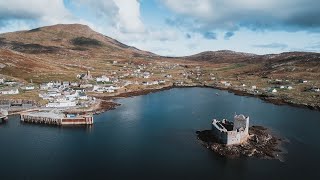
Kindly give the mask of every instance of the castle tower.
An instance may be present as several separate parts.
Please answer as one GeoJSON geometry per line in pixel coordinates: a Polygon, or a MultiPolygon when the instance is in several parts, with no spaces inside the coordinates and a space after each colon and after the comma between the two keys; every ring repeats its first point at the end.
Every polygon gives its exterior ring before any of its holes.
{"type": "Polygon", "coordinates": [[[246,134],[248,134],[249,126],[249,117],[245,117],[245,116],[241,114],[242,115],[235,115],[234,118],[234,125],[233,130],[237,131],[240,130],[244,130],[246,134]]]}

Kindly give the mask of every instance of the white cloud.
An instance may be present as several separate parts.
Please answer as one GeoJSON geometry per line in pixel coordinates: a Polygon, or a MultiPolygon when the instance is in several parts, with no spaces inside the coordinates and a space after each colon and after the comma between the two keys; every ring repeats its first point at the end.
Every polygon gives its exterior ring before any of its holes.
{"type": "Polygon", "coordinates": [[[36,19],[44,17],[52,17],[54,18],[71,16],[70,15],[68,11],[64,6],[63,0],[27,0],[29,1],[23,0],[12,0],[8,1],[4,0],[0,0],[0,19],[7,19],[11,18],[22,19],[36,19]]]}
{"type": "Polygon", "coordinates": [[[118,8],[117,21],[117,26],[122,32],[133,33],[143,33],[145,30],[144,25],[141,20],[140,13],[140,3],[136,0],[129,0],[131,1],[123,0],[114,0],[114,1],[118,8]]]}
{"type": "Polygon", "coordinates": [[[316,27],[320,28],[320,18],[314,18],[320,16],[319,6],[320,8],[320,1],[308,0],[281,0],[283,1],[275,0],[227,0],[229,1],[221,0],[160,0],[163,4],[174,12],[178,14],[192,18],[200,25],[200,29],[211,29],[209,28],[233,30],[243,26],[252,29],[278,29],[289,28],[286,30],[297,30],[309,28],[312,30],[316,27]]]}
{"type": "Polygon", "coordinates": [[[31,0],[27,1],[23,0],[9,0],[11,1],[0,0],[0,32],[6,32],[20,30],[25,30],[37,27],[62,23],[66,24],[67,23],[81,23],[90,24],[82,20],[75,18],[64,5],[63,0],[31,0]]]}
{"type": "Polygon", "coordinates": [[[140,10],[140,2],[137,0],[111,0],[107,1],[103,0],[97,0],[93,1],[89,0],[73,0],[72,3],[79,5],[84,5],[97,15],[100,19],[104,19],[105,23],[109,26],[112,26],[122,33],[141,33],[145,32],[145,28],[143,23],[141,19],[140,10]]]}

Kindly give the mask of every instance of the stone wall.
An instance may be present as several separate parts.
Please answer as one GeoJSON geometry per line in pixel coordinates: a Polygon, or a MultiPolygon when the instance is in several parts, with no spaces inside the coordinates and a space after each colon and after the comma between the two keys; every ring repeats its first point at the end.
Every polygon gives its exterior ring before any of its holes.
{"type": "Polygon", "coordinates": [[[222,143],[228,145],[240,144],[246,141],[248,137],[248,133],[245,131],[238,131],[240,132],[234,131],[229,131],[225,132],[218,129],[213,125],[212,126],[212,132],[217,139],[222,143]]]}

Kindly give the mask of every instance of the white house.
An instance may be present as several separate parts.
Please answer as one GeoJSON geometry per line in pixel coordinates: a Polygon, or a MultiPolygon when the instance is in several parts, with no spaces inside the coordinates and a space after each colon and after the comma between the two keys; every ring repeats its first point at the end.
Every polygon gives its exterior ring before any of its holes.
{"type": "Polygon", "coordinates": [[[65,87],[69,87],[70,86],[70,82],[66,81],[65,81],[61,84],[65,87]]]}
{"type": "Polygon", "coordinates": [[[82,84],[81,83],[80,88],[90,88],[94,86],[91,84],[82,84]]]}
{"type": "Polygon", "coordinates": [[[53,87],[54,85],[54,83],[52,82],[48,82],[50,83],[44,83],[40,85],[40,90],[48,90],[48,89],[53,87]]]}
{"type": "Polygon", "coordinates": [[[10,95],[19,94],[19,90],[17,89],[10,89],[6,90],[1,90],[0,93],[4,95],[10,95]]]}
{"type": "Polygon", "coordinates": [[[104,88],[100,86],[93,86],[93,87],[92,91],[102,93],[104,92],[104,88]]]}
{"type": "Polygon", "coordinates": [[[103,76],[96,78],[96,81],[99,82],[108,82],[111,80],[109,78],[105,76],[103,76]]]}
{"type": "Polygon", "coordinates": [[[228,87],[231,86],[231,83],[225,83],[224,85],[228,87]]]}
{"type": "Polygon", "coordinates": [[[160,83],[157,81],[153,81],[152,84],[154,85],[158,85],[160,83]]]}
{"type": "Polygon", "coordinates": [[[76,102],[70,101],[63,101],[59,102],[55,102],[49,103],[46,105],[46,107],[51,108],[63,108],[70,107],[74,107],[76,106],[76,102]]]}
{"type": "Polygon", "coordinates": [[[87,95],[84,93],[79,93],[79,99],[84,100],[88,100],[89,99],[87,95]]]}
{"type": "Polygon", "coordinates": [[[33,86],[27,86],[26,85],[25,90],[34,90],[36,88],[33,86]]]}
{"type": "Polygon", "coordinates": [[[76,87],[80,86],[79,85],[77,82],[73,82],[72,81],[71,86],[76,87]]]}
{"type": "Polygon", "coordinates": [[[312,88],[312,91],[316,92],[320,92],[320,88],[312,88]]]}
{"type": "Polygon", "coordinates": [[[151,85],[151,83],[147,82],[142,82],[142,85],[149,86],[147,85],[151,85]]]}
{"type": "Polygon", "coordinates": [[[50,91],[46,94],[50,97],[54,97],[61,96],[61,93],[56,91],[50,91]]]}
{"type": "Polygon", "coordinates": [[[150,78],[150,73],[148,72],[144,72],[143,74],[143,78],[150,78]]]}
{"type": "Polygon", "coordinates": [[[116,91],[112,89],[105,89],[105,92],[110,93],[114,93],[116,91]]]}

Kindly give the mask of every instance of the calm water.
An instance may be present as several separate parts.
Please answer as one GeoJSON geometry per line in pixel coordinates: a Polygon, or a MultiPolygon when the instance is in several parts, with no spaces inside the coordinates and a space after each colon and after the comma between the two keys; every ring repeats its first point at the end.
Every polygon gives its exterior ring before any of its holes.
{"type": "Polygon", "coordinates": [[[320,134],[320,112],[284,106],[278,106],[262,102],[260,99],[236,96],[227,92],[212,89],[198,88],[188,88],[186,89],[174,89],[148,95],[118,100],[122,105],[118,109],[96,116],[94,125],[90,128],[62,128],[25,124],[21,124],[18,117],[11,117],[8,123],[0,125],[0,179],[56,179],[60,178],[79,179],[213,179],[223,178],[228,179],[320,179],[320,134]],[[230,160],[217,156],[199,144],[196,138],[195,131],[201,129],[210,129],[211,118],[231,118],[235,112],[243,113],[250,116],[251,124],[263,125],[270,128],[276,133],[290,140],[285,146],[288,152],[285,156],[285,162],[274,160],[242,159],[230,160]],[[221,96],[216,96],[217,91],[221,96]]]}

